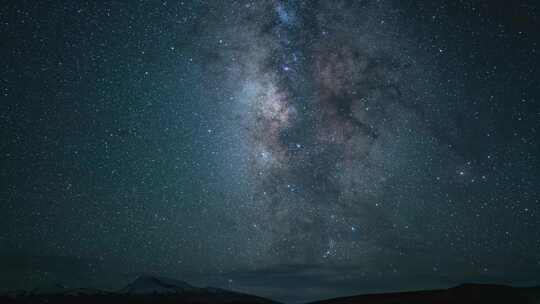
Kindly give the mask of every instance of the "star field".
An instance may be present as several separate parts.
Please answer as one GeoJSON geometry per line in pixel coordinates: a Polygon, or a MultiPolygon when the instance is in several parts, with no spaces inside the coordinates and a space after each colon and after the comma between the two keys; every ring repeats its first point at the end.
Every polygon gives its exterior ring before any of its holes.
{"type": "Polygon", "coordinates": [[[0,269],[0,288],[27,288],[59,282],[116,289],[138,273],[150,273],[297,302],[363,292],[443,287],[468,281],[520,284],[538,283],[540,270],[540,144],[538,5],[524,1],[513,3],[494,2],[298,1],[265,0],[261,1],[158,1],[116,2],[10,1],[0,9],[0,29],[2,37],[0,180],[0,269]]]}

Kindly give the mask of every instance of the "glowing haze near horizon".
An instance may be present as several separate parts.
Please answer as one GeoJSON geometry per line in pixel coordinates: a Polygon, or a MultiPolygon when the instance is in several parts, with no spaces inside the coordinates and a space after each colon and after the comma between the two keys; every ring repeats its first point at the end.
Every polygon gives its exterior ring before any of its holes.
{"type": "Polygon", "coordinates": [[[409,3],[398,1],[145,1],[126,3],[11,2],[0,9],[3,37],[1,87],[1,195],[0,252],[4,269],[0,281],[3,290],[55,284],[118,288],[142,272],[171,277],[202,285],[213,285],[294,302],[367,292],[442,287],[468,281],[517,284],[538,284],[540,269],[539,88],[538,59],[538,6],[530,3],[502,4],[480,1],[409,3]]]}

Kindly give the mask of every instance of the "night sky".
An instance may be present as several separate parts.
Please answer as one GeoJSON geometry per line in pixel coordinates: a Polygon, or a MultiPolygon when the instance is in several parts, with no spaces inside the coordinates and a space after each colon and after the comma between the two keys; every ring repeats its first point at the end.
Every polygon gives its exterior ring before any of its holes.
{"type": "Polygon", "coordinates": [[[15,1],[5,1],[0,8],[0,290],[35,288],[59,283],[72,287],[84,286],[117,289],[142,273],[176,278],[201,286],[212,285],[295,302],[368,292],[447,287],[467,281],[525,285],[540,284],[540,14],[538,1],[314,1],[272,0],[248,1],[15,1]]]}

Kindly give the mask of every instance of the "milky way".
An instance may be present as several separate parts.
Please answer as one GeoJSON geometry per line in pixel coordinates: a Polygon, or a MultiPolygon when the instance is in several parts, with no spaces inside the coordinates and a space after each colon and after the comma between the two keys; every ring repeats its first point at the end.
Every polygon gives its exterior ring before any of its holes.
{"type": "Polygon", "coordinates": [[[531,1],[425,1],[331,0],[141,1],[130,2],[36,1],[10,1],[0,8],[3,65],[0,80],[0,142],[0,289],[31,289],[43,284],[71,284],[80,287],[119,288],[141,273],[177,278],[198,285],[222,287],[295,303],[365,292],[448,287],[465,282],[530,284],[539,280],[540,264],[539,94],[538,5],[531,1]]]}
{"type": "Polygon", "coordinates": [[[231,30],[242,34],[232,39],[245,47],[233,51],[235,62],[229,78],[233,79],[235,125],[241,135],[235,144],[243,147],[246,168],[242,176],[249,186],[242,189],[243,197],[233,216],[248,241],[239,244],[239,248],[251,252],[243,266],[257,269],[283,264],[308,265],[341,265],[359,267],[363,273],[399,272],[398,268],[424,272],[445,263],[454,264],[462,261],[433,261],[422,253],[428,248],[438,248],[438,238],[463,238],[451,221],[440,221],[439,214],[453,214],[455,206],[447,203],[461,200],[469,188],[461,180],[466,172],[479,189],[487,189],[481,167],[475,169],[458,136],[459,103],[451,104],[442,92],[450,89],[458,99],[465,92],[449,86],[438,90],[434,84],[443,82],[442,76],[430,65],[430,57],[416,49],[405,32],[398,29],[404,24],[389,17],[395,8],[388,3],[342,1],[337,3],[281,1],[269,1],[253,6],[242,4],[240,26],[231,30]],[[419,259],[430,260],[424,265],[409,262],[419,259]]]}
{"type": "MultiPolygon", "coordinates": [[[[401,224],[402,216],[386,214],[377,210],[386,181],[400,165],[400,156],[393,159],[385,150],[399,144],[405,125],[398,125],[406,119],[415,117],[415,113],[403,107],[402,87],[411,84],[400,78],[406,60],[393,50],[380,45],[367,31],[371,25],[366,24],[362,34],[345,32],[342,28],[353,27],[345,20],[333,21],[336,13],[346,17],[371,7],[360,4],[333,7],[295,2],[270,2],[260,10],[276,12],[263,19],[256,10],[253,17],[264,20],[249,35],[252,47],[239,55],[240,60],[249,60],[238,98],[241,103],[238,109],[246,131],[244,144],[249,147],[249,179],[254,191],[253,200],[256,221],[265,242],[270,243],[263,255],[269,255],[274,263],[320,263],[330,259],[349,260],[376,246],[387,234],[381,231],[401,224]]],[[[406,143],[394,149],[408,149],[406,143]]],[[[420,129],[415,136],[423,136],[420,129]]]]}

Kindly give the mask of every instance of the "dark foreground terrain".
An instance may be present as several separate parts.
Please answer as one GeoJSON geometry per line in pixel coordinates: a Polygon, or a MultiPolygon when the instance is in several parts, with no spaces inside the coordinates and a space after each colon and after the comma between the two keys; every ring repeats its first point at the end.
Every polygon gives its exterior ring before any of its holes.
{"type": "Polygon", "coordinates": [[[433,303],[440,304],[488,304],[501,303],[512,304],[529,303],[540,303],[540,287],[524,288],[519,288],[502,285],[464,284],[453,288],[438,290],[377,294],[372,294],[330,299],[311,303],[314,304],[351,304],[355,303],[364,304],[421,304],[433,303]]]}
{"type": "MultiPolygon", "coordinates": [[[[230,303],[278,304],[278,302],[268,299],[251,295],[215,288],[198,288],[181,281],[162,278],[146,277],[141,277],[118,292],[110,292],[88,289],[71,289],[54,287],[54,290],[36,290],[29,292],[16,292],[0,295],[0,303],[27,304],[40,303],[55,304],[79,303],[83,304],[108,303],[124,304],[131,303],[135,304],[158,303],[187,303],[196,304],[217,303],[221,304],[230,303]]],[[[453,288],[437,290],[376,294],[372,294],[338,298],[314,302],[309,304],[409,304],[437,303],[444,304],[463,304],[474,303],[491,304],[495,303],[516,304],[540,304],[540,287],[520,288],[500,285],[465,284],[453,288]]]]}

